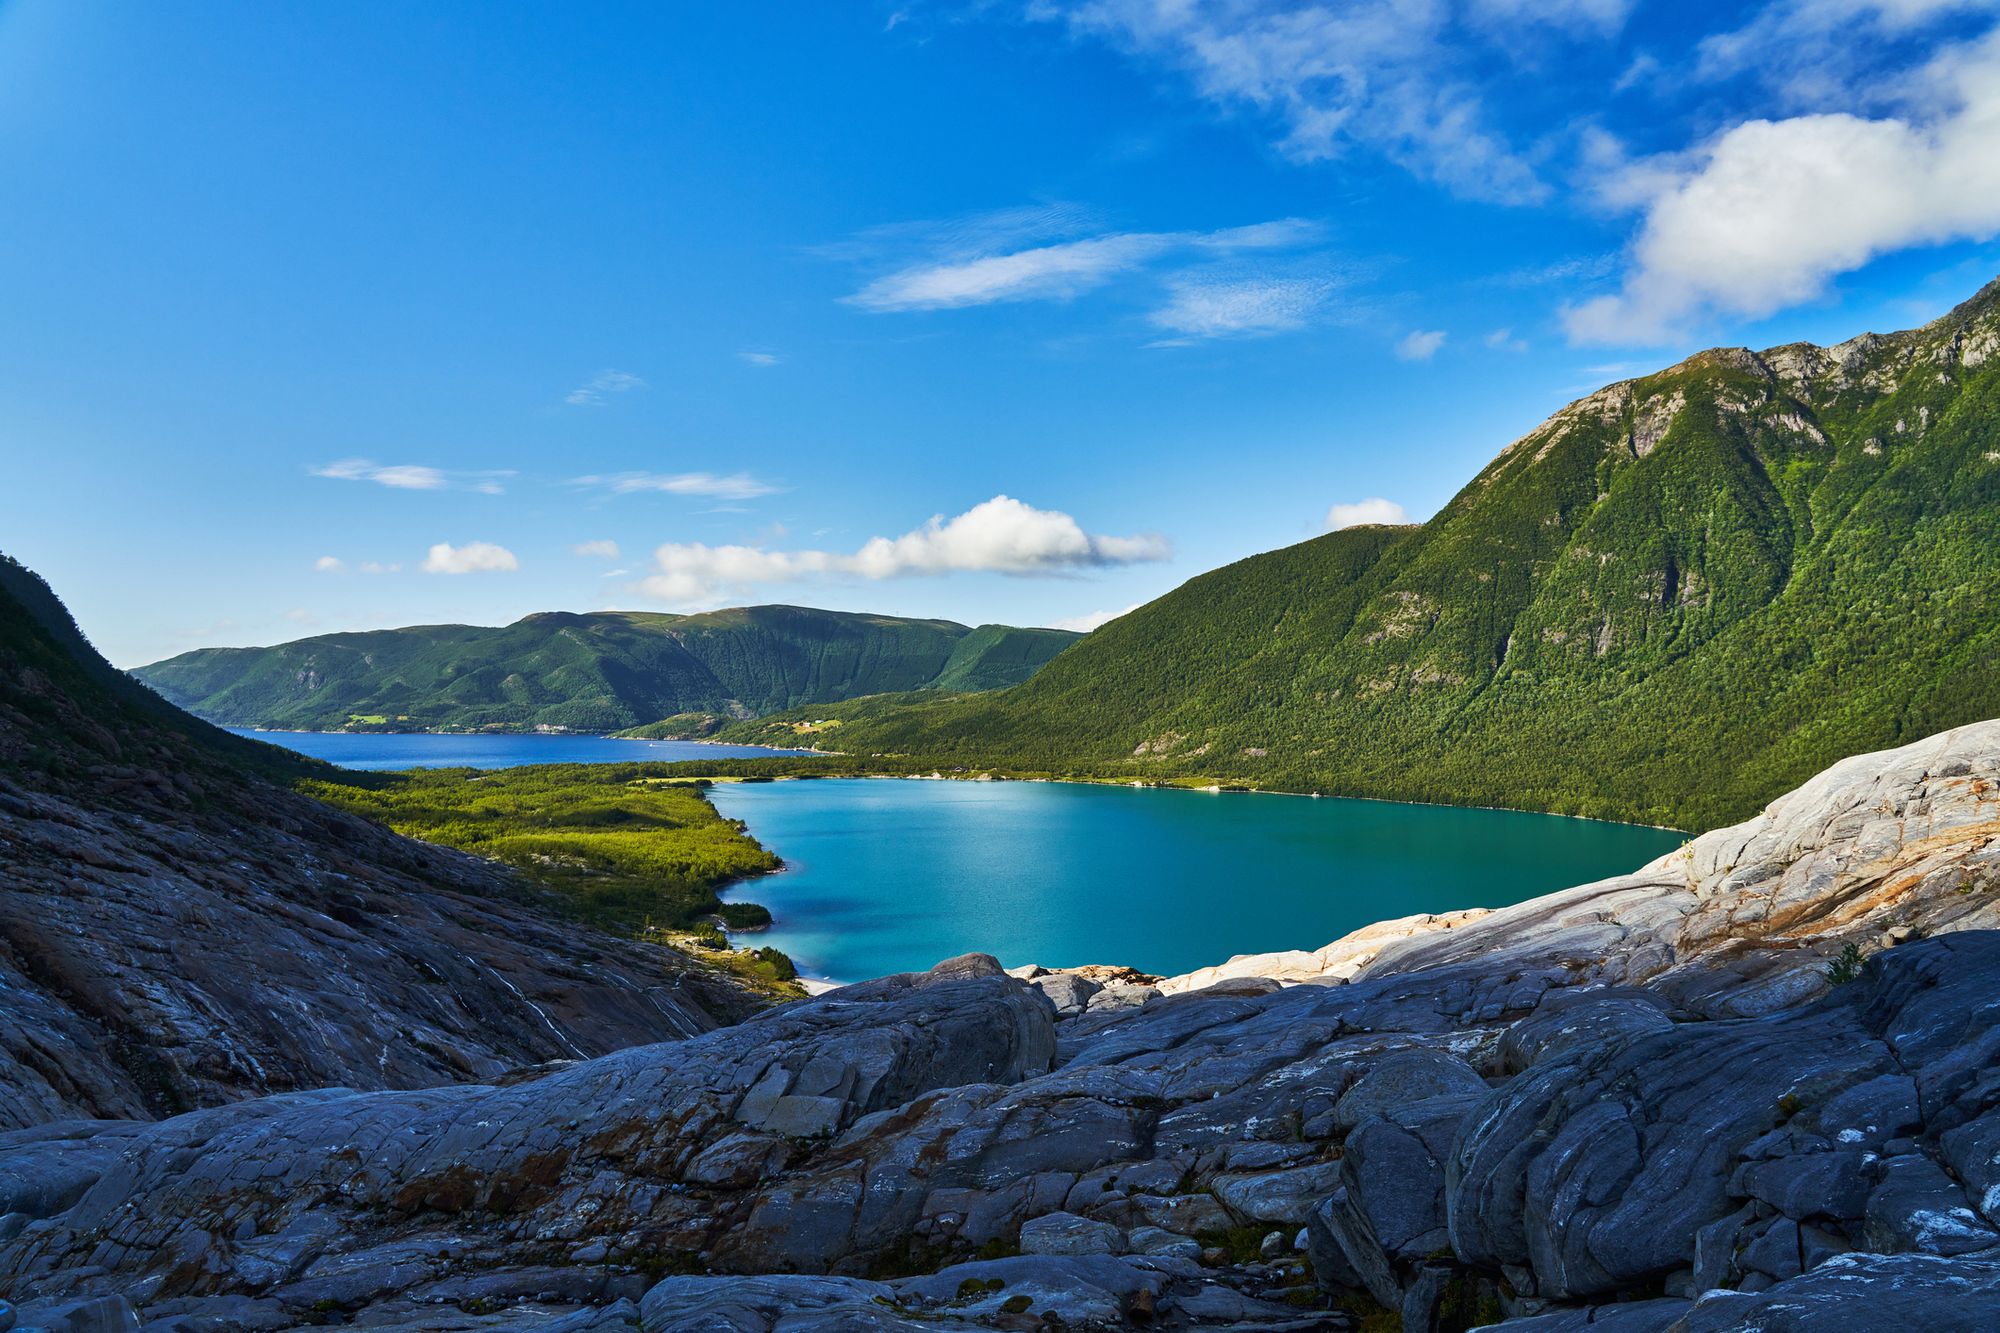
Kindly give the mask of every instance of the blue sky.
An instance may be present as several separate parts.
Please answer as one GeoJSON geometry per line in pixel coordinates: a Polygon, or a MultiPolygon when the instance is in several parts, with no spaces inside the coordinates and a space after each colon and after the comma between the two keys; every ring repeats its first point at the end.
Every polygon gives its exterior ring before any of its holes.
{"type": "Polygon", "coordinates": [[[1153,598],[1197,572],[1355,520],[1428,516],[1498,449],[1573,396],[1712,344],[1829,341],[1933,318],[2000,270],[2000,43],[1992,0],[1801,0],[1692,6],[1647,0],[1359,0],[1342,6],[1234,0],[739,5],[243,4],[0,0],[0,547],[48,574],[107,655],[128,666],[203,644],[271,642],[326,630],[446,621],[498,623],[538,609],[683,608],[771,601],[1030,624],[1081,623],[1153,598]]]}

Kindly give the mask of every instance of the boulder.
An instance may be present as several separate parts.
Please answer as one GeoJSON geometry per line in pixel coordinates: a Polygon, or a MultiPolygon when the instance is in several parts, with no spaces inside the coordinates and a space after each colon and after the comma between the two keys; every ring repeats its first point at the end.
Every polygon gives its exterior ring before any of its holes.
{"type": "Polygon", "coordinates": [[[1121,1253],[1125,1248],[1125,1237],[1118,1227],[1065,1212],[1056,1212],[1031,1219],[1021,1227],[1019,1242],[1024,1254],[1041,1256],[1108,1255],[1121,1253]]]}

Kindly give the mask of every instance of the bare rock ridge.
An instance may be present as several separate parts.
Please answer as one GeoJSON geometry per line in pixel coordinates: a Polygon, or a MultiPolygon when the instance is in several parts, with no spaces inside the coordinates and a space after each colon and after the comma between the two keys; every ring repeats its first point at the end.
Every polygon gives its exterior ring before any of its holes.
{"type": "Polygon", "coordinates": [[[273,1092],[323,1087],[400,1088],[494,1078],[515,1067],[698,1034],[754,1010],[756,1003],[671,951],[634,944],[556,920],[509,874],[479,860],[414,842],[281,788],[289,757],[209,728],[152,696],[96,657],[43,583],[0,558],[0,1129],[75,1117],[153,1117],[273,1092]]]}
{"type": "Polygon", "coordinates": [[[1629,875],[1421,932],[1393,932],[1296,985],[1248,974],[1177,992],[1115,969],[1018,979],[980,955],[828,993],[713,1032],[481,1085],[267,1096],[158,1121],[72,1120],[0,1135],[0,1281],[33,1324],[87,1316],[166,1333],[348,1322],[378,1330],[928,1330],[1083,1327],[1340,1329],[1380,1305],[1413,1331],[1507,1321],[1527,1330],[1990,1329],[2000,1315],[2000,723],[1983,723],[1838,765],[1755,817],[1629,875]]]}

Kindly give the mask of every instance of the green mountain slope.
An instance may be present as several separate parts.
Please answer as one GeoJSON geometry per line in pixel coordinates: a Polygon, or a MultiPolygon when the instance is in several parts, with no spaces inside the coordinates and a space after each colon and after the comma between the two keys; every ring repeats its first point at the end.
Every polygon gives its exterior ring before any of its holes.
{"type": "Polygon", "coordinates": [[[1201,776],[1266,786],[1396,798],[1508,805],[1703,827],[1739,818],[1837,758],[1999,713],[2000,709],[2000,306],[2000,282],[1921,330],[1839,344],[1708,351],[1658,374],[1613,385],[1569,406],[1506,449],[1433,519],[1417,528],[1346,530],[1212,572],[1107,625],[1017,689],[967,699],[872,701],[835,708],[841,751],[1135,778],[1201,776]]]}
{"type": "Polygon", "coordinates": [[[330,729],[352,726],[422,729],[549,726],[581,731],[610,731],[695,712],[745,716],[887,691],[988,689],[1020,683],[1078,636],[1062,632],[822,611],[790,606],[763,606],[685,616],[622,612],[537,614],[499,628],[450,625],[325,635],[267,648],[197,650],[139,669],[133,674],[179,706],[224,725],[330,729]]]}

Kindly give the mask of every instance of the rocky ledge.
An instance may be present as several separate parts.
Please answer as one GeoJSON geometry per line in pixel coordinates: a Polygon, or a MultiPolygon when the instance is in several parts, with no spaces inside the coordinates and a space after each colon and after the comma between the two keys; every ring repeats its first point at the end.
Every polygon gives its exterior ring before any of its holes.
{"type": "Polygon", "coordinates": [[[2000,1318],[2000,722],[1842,763],[1745,824],[1707,835],[1638,872],[1481,916],[1431,918],[1287,961],[1268,977],[1246,962],[1200,986],[1113,972],[1012,977],[981,956],[842,989],[686,1040],[530,1071],[490,1085],[272,1096],[158,1121],[67,1121],[0,1136],[0,1283],[39,1327],[197,1333],[349,1323],[374,1329],[925,1330],[1085,1327],[1458,1328],[1506,1320],[1523,1329],[1989,1328],[2000,1318]]]}

